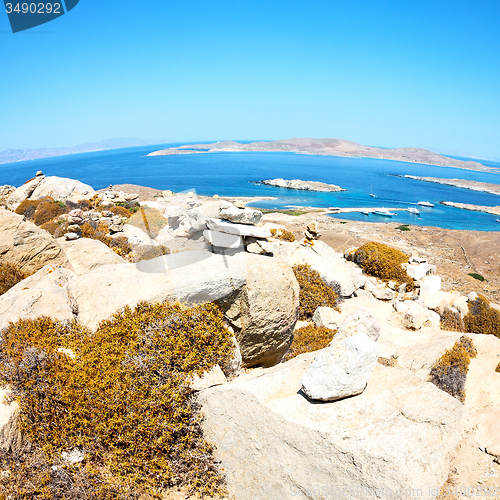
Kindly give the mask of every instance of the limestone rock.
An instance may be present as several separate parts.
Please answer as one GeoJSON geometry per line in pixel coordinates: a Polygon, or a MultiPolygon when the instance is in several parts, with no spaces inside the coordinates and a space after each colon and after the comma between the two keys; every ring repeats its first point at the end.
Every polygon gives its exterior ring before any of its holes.
{"type": "Polygon", "coordinates": [[[267,238],[271,236],[270,230],[245,224],[238,224],[221,220],[221,219],[209,218],[205,220],[207,225],[210,230],[234,235],[245,236],[252,236],[258,238],[267,238]]]}
{"type": "Polygon", "coordinates": [[[118,264],[125,264],[126,261],[119,256],[105,244],[99,241],[88,238],[81,238],[75,241],[67,241],[63,238],[59,238],[57,241],[64,251],[73,270],[80,275],[85,273],[95,268],[103,265],[118,264]]]}
{"type": "Polygon", "coordinates": [[[17,265],[24,271],[28,273],[32,273],[37,271],[47,264],[50,263],[63,265],[67,264],[67,259],[59,244],[55,241],[49,233],[30,222],[24,220],[24,217],[16,214],[7,210],[0,210],[0,257],[3,261],[10,262],[17,265]]]}
{"type": "Polygon", "coordinates": [[[416,265],[409,264],[406,268],[407,274],[412,278],[416,280],[420,280],[424,277],[426,276],[428,269],[428,264],[426,262],[416,265]]]}
{"type": "Polygon", "coordinates": [[[428,310],[416,303],[413,303],[406,312],[404,318],[406,326],[411,329],[417,330],[423,327],[425,322],[427,321],[429,317],[428,310]]]}
{"type": "Polygon", "coordinates": [[[0,297],[0,331],[7,327],[9,322],[14,322],[20,319],[34,319],[43,315],[62,321],[70,321],[74,319],[74,304],[68,294],[67,289],[67,284],[70,278],[74,276],[73,271],[57,266],[47,265],[36,273],[17,284],[0,297]]]}
{"type": "Polygon", "coordinates": [[[225,203],[221,205],[219,213],[218,218],[232,222],[237,223],[254,225],[259,223],[263,215],[261,211],[249,208],[250,207],[239,208],[229,203],[225,203]]]}
{"type": "Polygon", "coordinates": [[[466,315],[468,312],[468,298],[464,296],[457,296],[453,301],[451,306],[452,310],[454,310],[461,314],[462,317],[466,315]]]}
{"type": "Polygon", "coordinates": [[[6,399],[8,392],[4,389],[0,389],[0,449],[2,452],[17,451],[22,447],[22,437],[19,425],[19,405],[14,401],[8,404],[6,403],[6,399]]]}
{"type": "Polygon", "coordinates": [[[341,322],[340,317],[340,313],[334,309],[330,307],[318,307],[315,311],[312,320],[317,327],[324,327],[329,328],[333,330],[338,328],[341,322]]]}
{"type": "MultiPolygon", "coordinates": [[[[175,230],[175,236],[188,237],[200,231],[207,229],[207,219],[212,218],[216,218],[219,216],[220,202],[212,202],[181,212],[178,216],[178,226],[175,230]]],[[[170,217],[169,220],[169,225],[170,223],[170,217]]]]}
{"type": "Polygon", "coordinates": [[[144,231],[140,228],[129,224],[125,224],[122,226],[123,236],[127,237],[129,244],[134,248],[145,246],[150,246],[154,247],[159,246],[159,243],[152,238],[144,231]]]}
{"type": "Polygon", "coordinates": [[[440,291],[441,287],[441,283],[442,281],[440,276],[436,275],[432,275],[423,281],[420,288],[420,296],[435,294],[440,291]]]}
{"type": "Polygon", "coordinates": [[[308,397],[315,400],[332,401],[360,394],[365,388],[376,364],[379,351],[378,344],[364,333],[357,333],[346,338],[340,339],[335,338],[327,348],[320,351],[301,381],[302,389],[308,397]]]}
{"type": "Polygon", "coordinates": [[[210,252],[192,251],[178,253],[132,264],[104,265],[72,279],[68,285],[69,292],[78,305],[78,321],[91,328],[96,328],[99,322],[126,306],[134,307],[139,301],[154,302],[177,301],[187,306],[215,300],[220,303],[236,333],[244,364],[248,366],[259,364],[269,365],[278,362],[289,346],[298,311],[298,285],[290,267],[278,259],[240,252],[234,255],[217,255],[210,252]]]}
{"type": "Polygon", "coordinates": [[[9,207],[16,208],[22,202],[29,198],[38,186],[42,181],[44,177],[37,177],[19,187],[8,196],[7,200],[7,204],[9,207]]]}
{"type": "Polygon", "coordinates": [[[238,235],[230,234],[217,231],[205,230],[203,233],[205,240],[210,244],[217,247],[232,249],[238,249],[243,250],[243,238],[238,235]]]}
{"type": "Polygon", "coordinates": [[[361,333],[365,333],[372,341],[377,341],[380,335],[381,331],[380,325],[371,312],[364,307],[361,307],[350,315],[343,321],[335,338],[336,341],[361,333]]]}
{"type": "Polygon", "coordinates": [[[315,404],[300,394],[300,379],[307,370],[316,353],[307,353],[270,369],[241,376],[232,382],[200,392],[198,398],[205,416],[202,426],[206,439],[215,444],[215,456],[224,468],[229,494],[240,500],[281,500],[294,498],[316,500],[357,496],[361,488],[364,499],[397,498],[392,492],[409,489],[421,491],[419,498],[431,500],[437,495],[430,490],[444,483],[449,473],[450,458],[459,442],[462,404],[430,383],[422,381],[407,369],[376,365],[365,391],[360,395],[331,403],[315,404]]]}
{"type": "Polygon", "coordinates": [[[189,385],[193,391],[198,391],[226,383],[227,381],[226,377],[219,365],[216,365],[210,370],[202,375],[203,376],[194,375],[189,385]]]}
{"type": "Polygon", "coordinates": [[[250,253],[261,254],[266,254],[273,255],[275,250],[275,245],[266,239],[260,239],[251,237],[247,237],[245,240],[245,247],[246,251],[250,253]]]}
{"type": "Polygon", "coordinates": [[[29,198],[35,200],[47,197],[51,197],[55,200],[64,200],[70,197],[75,191],[82,195],[94,194],[95,192],[92,187],[77,180],[67,178],[63,178],[55,176],[44,177],[29,198]]]}

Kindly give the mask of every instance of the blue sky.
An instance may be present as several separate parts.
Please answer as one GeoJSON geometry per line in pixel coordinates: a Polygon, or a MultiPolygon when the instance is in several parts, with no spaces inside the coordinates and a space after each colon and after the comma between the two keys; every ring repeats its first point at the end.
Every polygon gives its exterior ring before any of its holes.
{"type": "Polygon", "coordinates": [[[67,146],[115,137],[133,137],[175,142],[232,139],[281,139],[295,137],[338,137],[370,145],[390,147],[412,146],[465,153],[487,158],[500,158],[500,0],[459,0],[371,0],[259,1],[172,1],[82,0],[72,11],[50,23],[22,33],[11,34],[6,13],[0,11],[0,149],[67,146]]]}

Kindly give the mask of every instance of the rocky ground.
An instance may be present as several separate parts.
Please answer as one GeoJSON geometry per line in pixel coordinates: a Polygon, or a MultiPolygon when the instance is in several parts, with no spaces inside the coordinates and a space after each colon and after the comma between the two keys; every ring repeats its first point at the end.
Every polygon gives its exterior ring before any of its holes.
{"type": "Polygon", "coordinates": [[[343,221],[314,213],[292,216],[281,214],[266,214],[263,220],[283,223],[299,237],[306,221],[314,219],[320,222],[322,241],[333,247],[336,251],[343,252],[352,247],[357,247],[369,241],[383,242],[404,251],[414,251],[427,257],[430,263],[436,265],[443,280],[443,289],[448,291],[455,290],[465,293],[472,291],[483,294],[493,301],[500,302],[500,233],[443,229],[434,227],[409,226],[410,231],[397,230],[398,223],[373,223],[350,221],[343,221]],[[477,273],[485,278],[484,283],[468,276],[468,273],[477,273]]]}
{"type": "MultiPolygon", "coordinates": [[[[125,185],[102,190],[100,206],[91,187],[68,179],[40,176],[18,189],[3,187],[6,207],[0,209],[0,255],[31,275],[0,296],[0,330],[20,318],[36,318],[44,313],[60,320],[73,320],[91,329],[127,305],[132,307],[141,302],[178,301],[185,305],[217,301],[234,336],[234,353],[231,362],[204,375],[195,386],[204,415],[204,436],[216,446],[215,457],[224,469],[230,494],[237,500],[325,499],[343,497],[335,489],[346,486],[358,488],[364,498],[387,498],[390,492],[374,493],[380,489],[424,488],[419,498],[469,498],[475,496],[499,496],[500,476],[500,374],[494,371],[500,360],[500,340],[494,335],[468,334],[478,351],[470,363],[462,401],[429,382],[430,371],[443,354],[461,340],[462,333],[442,330],[439,315],[446,307],[463,318],[476,291],[499,304],[500,276],[498,234],[411,226],[409,231],[398,231],[396,223],[374,224],[333,219],[315,210],[296,216],[283,213],[262,213],[244,206],[248,199],[208,198],[125,185]],[[343,298],[337,309],[318,306],[308,324],[338,330],[329,347],[282,362],[299,324],[299,286],[295,268],[306,264],[343,298]],[[352,250],[372,240],[406,252],[401,262],[417,283],[415,291],[367,276],[352,258],[352,250]],[[11,210],[24,201],[48,195],[59,201],[87,197],[96,206],[91,210],[75,210],[57,217],[70,217],[74,231],[57,237],[11,210]],[[128,261],[101,241],[82,236],[85,220],[95,220],[136,248],[164,248],[167,252],[149,260],[128,261]],[[132,225],[133,218],[107,216],[115,202],[123,205],[128,200],[152,206],[161,214],[154,216],[143,210],[144,226],[132,225]],[[165,224],[153,234],[151,225],[160,218],[165,224]],[[292,232],[298,241],[292,242],[281,226],[292,232]],[[468,273],[481,274],[486,281],[475,280],[468,273]]],[[[18,410],[2,406],[0,447],[12,447],[7,424],[18,410]]],[[[185,497],[185,490],[171,490],[163,498],[175,500],[185,497]]],[[[393,497],[402,499],[410,496],[400,492],[393,497]]]]}

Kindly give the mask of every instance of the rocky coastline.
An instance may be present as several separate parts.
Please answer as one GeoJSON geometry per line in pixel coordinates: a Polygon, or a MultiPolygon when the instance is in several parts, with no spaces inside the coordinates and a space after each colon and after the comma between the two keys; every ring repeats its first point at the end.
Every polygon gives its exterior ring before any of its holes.
{"type": "Polygon", "coordinates": [[[266,185],[289,189],[300,190],[312,191],[319,192],[334,192],[347,191],[344,189],[339,186],[316,181],[305,181],[296,179],[292,180],[286,180],[279,178],[277,179],[263,180],[259,183],[266,185]]]}
{"type": "Polygon", "coordinates": [[[474,211],[478,211],[495,215],[500,215],[500,206],[485,206],[475,205],[456,202],[444,201],[440,204],[466,210],[474,211]]]}
{"type": "Polygon", "coordinates": [[[500,195],[500,184],[495,184],[475,181],[460,179],[448,179],[429,177],[424,177],[408,175],[405,175],[400,177],[402,177],[410,179],[446,185],[477,191],[483,192],[496,195],[500,195]]]}

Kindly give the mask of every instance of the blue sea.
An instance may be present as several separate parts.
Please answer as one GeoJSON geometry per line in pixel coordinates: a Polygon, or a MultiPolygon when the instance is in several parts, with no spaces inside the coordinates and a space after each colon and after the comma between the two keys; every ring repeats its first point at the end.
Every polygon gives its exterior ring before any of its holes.
{"type": "Polygon", "coordinates": [[[177,192],[191,190],[201,195],[266,196],[276,199],[260,201],[252,205],[264,208],[287,208],[299,206],[332,207],[367,207],[404,208],[415,205],[418,201],[429,201],[436,206],[428,209],[421,207],[420,217],[403,211],[391,219],[371,214],[367,216],[358,213],[342,214],[338,218],[371,222],[388,222],[455,229],[500,231],[498,216],[441,206],[439,201],[449,201],[491,206],[500,205],[500,196],[398,177],[400,175],[409,175],[467,179],[491,183],[500,184],[500,163],[489,161],[483,163],[499,170],[494,173],[489,173],[384,160],[361,158],[343,158],[328,156],[301,155],[290,153],[209,153],[148,157],[149,152],[181,144],[163,144],[159,145],[94,152],[0,165],[0,185],[8,184],[19,186],[41,169],[45,174],[77,179],[98,189],[114,184],[130,183],[177,192]],[[313,180],[339,185],[348,191],[333,193],[319,193],[289,190],[256,184],[260,180],[274,178],[313,180]],[[370,193],[376,194],[377,198],[369,197],[370,193]]]}

